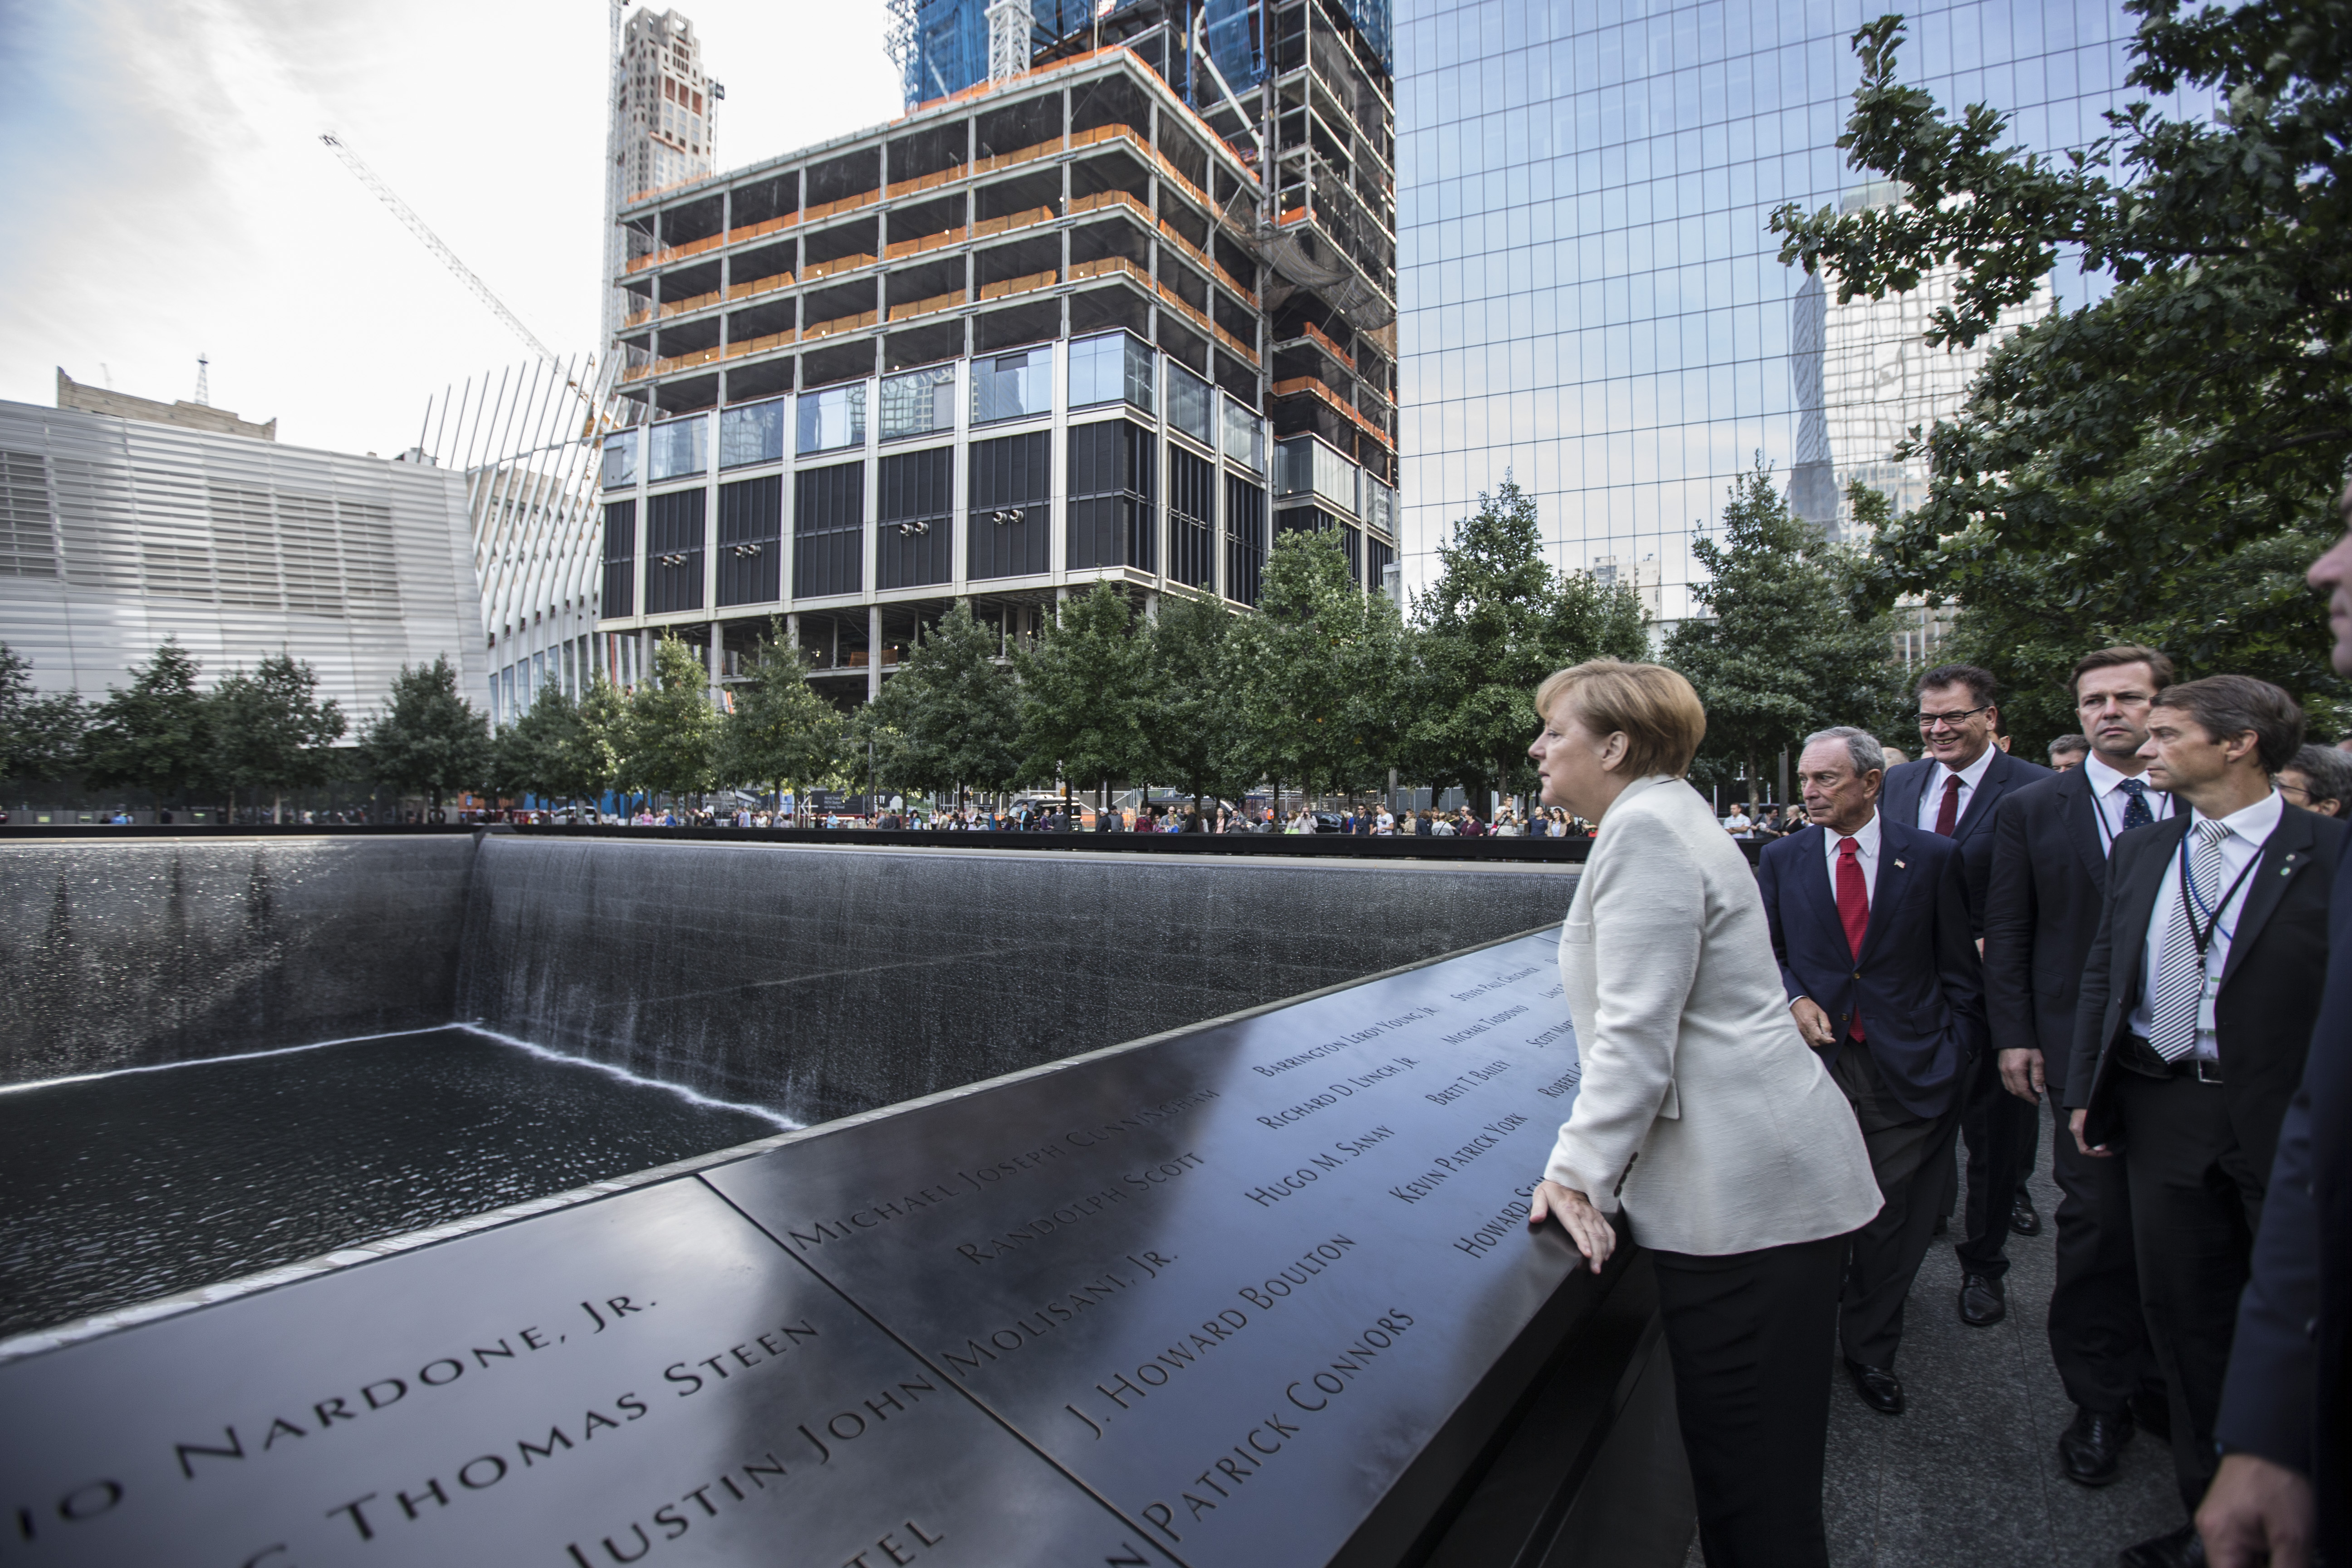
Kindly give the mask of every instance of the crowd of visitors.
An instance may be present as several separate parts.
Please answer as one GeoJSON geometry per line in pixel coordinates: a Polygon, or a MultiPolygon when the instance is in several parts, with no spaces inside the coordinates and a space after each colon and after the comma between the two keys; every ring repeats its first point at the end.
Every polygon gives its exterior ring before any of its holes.
{"type": "MultiPolygon", "coordinates": [[[[2056,1278],[2046,1321],[2051,1355],[2076,1413],[2056,1447],[2059,1473],[2084,1488],[2115,1481],[2124,1449],[2142,1429],[2168,1446],[2186,1521],[2119,1552],[2125,1568],[2352,1563],[2352,1392],[2346,1331],[2352,1289],[2352,755],[2305,742],[2305,715],[2286,690],[2235,673],[2182,681],[2162,650],[2122,645],[2086,651],[2071,677],[2082,731],[2052,743],[2049,768],[2010,755],[1992,676],[1965,664],[1927,669],[1916,683],[1921,757],[1906,762],[1859,727],[1810,735],[1798,762],[1802,810],[1738,805],[1719,819],[1683,779],[1706,724],[1696,693],[1672,670],[1603,659],[1553,675],[1538,694],[1544,808],[1589,816],[1598,833],[1561,932],[1560,968],[1583,1061],[1580,1093],[1529,1205],[1531,1224],[1556,1216],[1597,1271],[1615,1247],[1617,1210],[1652,1256],[1708,1563],[1826,1564],[1822,1489],[1832,1342],[1860,1400],[1899,1416],[1904,1307],[1922,1260],[1958,1198],[1958,1319],[1982,1328],[2006,1317],[2007,1238],[2042,1226],[2021,1186],[2039,1141],[2041,1100],[2053,1100],[2056,1278]],[[1765,839],[1753,879],[1731,841],[1765,839]]],[[[2310,573],[2331,601],[2337,672],[2352,676],[2352,531],[2310,573]]]]}

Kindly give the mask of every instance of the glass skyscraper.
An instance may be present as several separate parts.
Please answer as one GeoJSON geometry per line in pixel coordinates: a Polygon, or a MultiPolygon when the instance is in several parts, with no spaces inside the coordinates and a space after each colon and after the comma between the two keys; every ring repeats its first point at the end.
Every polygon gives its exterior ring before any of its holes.
{"type": "MultiPolygon", "coordinates": [[[[1950,279],[1932,277],[1911,296],[1837,305],[1834,289],[1780,263],[1768,216],[1784,201],[1812,208],[1888,200],[1836,150],[1860,71],[1849,38],[1888,6],[1880,0],[1399,0],[1397,17],[1402,531],[1408,584],[1427,582],[1449,527],[1509,473],[1535,498],[1558,564],[1638,585],[1664,620],[1688,615],[1692,531],[1717,514],[1733,477],[1764,456],[1803,515],[1837,531],[1843,484],[1858,475],[1904,503],[1918,499],[1925,474],[1887,460],[1902,430],[1951,410],[1985,351],[1948,355],[1917,341],[1926,316],[1950,279]]],[[[2015,140],[2045,151],[2085,144],[2105,132],[2101,113],[2124,102],[2131,20],[2114,0],[1929,0],[1912,8],[1898,69],[1950,110],[1979,100],[2012,112],[2015,140]]],[[[2095,282],[2063,268],[2036,310],[2079,304],[2095,282]]]]}

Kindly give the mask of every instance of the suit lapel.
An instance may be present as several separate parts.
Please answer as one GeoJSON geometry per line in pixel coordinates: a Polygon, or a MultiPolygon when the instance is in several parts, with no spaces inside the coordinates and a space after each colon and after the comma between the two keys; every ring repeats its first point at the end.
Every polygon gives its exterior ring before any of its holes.
{"type": "Polygon", "coordinates": [[[1827,846],[1831,838],[1826,830],[1815,826],[1792,841],[1806,862],[1799,877],[1813,911],[1827,936],[1833,938],[1837,950],[1846,951],[1847,940],[1836,904],[1834,887],[1827,863],[1827,846]]]}
{"type": "Polygon", "coordinates": [[[2232,934],[2221,977],[2225,985],[2242,961],[2243,953],[2252,946],[2295,877],[2316,859],[2312,850],[2316,837],[2308,815],[2290,806],[2284,810],[2278,826],[2265,844],[2245,895],[2232,934]]]}
{"type": "Polygon", "coordinates": [[[2110,881],[2107,893],[2116,900],[2116,918],[2111,925],[2113,945],[2110,952],[2110,997],[2123,1000],[2126,1016],[2132,1011],[2142,979],[2142,967],[2149,924],[2168,884],[2166,874],[2189,826],[2185,816],[2175,816],[2134,832],[2152,837],[2148,849],[2141,856],[2128,886],[2117,887],[2110,881]]]}
{"type": "Polygon", "coordinates": [[[1993,806],[2006,789],[2011,770],[2002,765],[2007,754],[1996,749],[1975,789],[1971,792],[1952,835],[1955,843],[1962,842],[1990,820],[1993,806]]]}
{"type": "Polygon", "coordinates": [[[1861,952],[1855,957],[1857,970],[1873,955],[1884,931],[1893,923],[1894,913],[1908,889],[1911,870],[1906,862],[1917,857],[1910,852],[1906,840],[1917,837],[1917,831],[1889,824],[1882,812],[1877,875],[1861,952]]]}
{"type": "Polygon", "coordinates": [[[2099,819],[2101,805],[2097,794],[2080,767],[2069,773],[2059,787],[2062,820],[2074,849],[2095,887],[2105,885],[2106,871],[2105,832],[2099,819]]]}

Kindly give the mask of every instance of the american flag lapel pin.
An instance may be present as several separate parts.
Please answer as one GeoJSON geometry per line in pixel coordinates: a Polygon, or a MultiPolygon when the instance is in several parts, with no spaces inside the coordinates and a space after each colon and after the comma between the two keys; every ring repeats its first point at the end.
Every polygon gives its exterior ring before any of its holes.
{"type": "Polygon", "coordinates": [[[1904,860],[1898,858],[1894,861],[1895,868],[1906,868],[1906,864],[1904,860]]]}

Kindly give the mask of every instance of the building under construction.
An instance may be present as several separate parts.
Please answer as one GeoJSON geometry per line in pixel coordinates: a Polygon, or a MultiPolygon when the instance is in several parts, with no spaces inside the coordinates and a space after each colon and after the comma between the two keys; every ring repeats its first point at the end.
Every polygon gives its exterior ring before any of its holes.
{"type": "Polygon", "coordinates": [[[1107,578],[1150,604],[1162,591],[1213,593],[1254,605],[1272,532],[1297,528],[1333,533],[1366,589],[1381,588],[1395,555],[1394,213],[1386,11],[1301,0],[1244,6],[1147,0],[1095,15],[1092,5],[908,2],[894,43],[911,88],[945,88],[896,121],[625,205],[618,363],[629,427],[606,438],[600,628],[616,642],[671,630],[702,647],[720,680],[781,615],[843,700],[870,695],[918,628],[963,595],[1009,638],[1033,635],[1060,595],[1107,578]]]}

